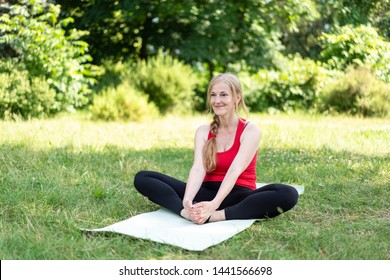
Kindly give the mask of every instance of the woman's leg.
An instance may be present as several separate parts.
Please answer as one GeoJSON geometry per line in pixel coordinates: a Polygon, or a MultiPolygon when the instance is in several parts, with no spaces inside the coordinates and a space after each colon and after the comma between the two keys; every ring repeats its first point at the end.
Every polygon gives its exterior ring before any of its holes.
{"type": "Polygon", "coordinates": [[[134,181],[134,185],[136,189],[150,200],[155,203],[176,213],[180,215],[181,210],[183,209],[182,200],[184,196],[186,184],[185,182],[179,180],[161,173],[156,172],[152,171],[141,171],[136,174],[134,181]]]}
{"type": "MultiPolygon", "coordinates": [[[[178,214],[188,219],[190,218],[185,215],[182,215],[183,205],[182,201],[185,193],[186,183],[174,178],[158,172],[150,171],[140,171],[135,176],[134,181],[134,185],[137,190],[151,201],[178,214]]],[[[194,202],[209,201],[214,198],[218,190],[220,183],[212,184],[208,187],[201,187],[194,199],[194,202]]]]}
{"type": "MultiPolygon", "coordinates": [[[[277,216],[293,208],[296,204],[298,200],[298,193],[294,187],[282,184],[271,184],[253,191],[249,191],[239,194],[242,200],[238,203],[225,208],[225,214],[226,220],[237,219],[254,219],[269,218],[277,216]]],[[[230,204],[228,200],[226,204],[230,204]]]]}

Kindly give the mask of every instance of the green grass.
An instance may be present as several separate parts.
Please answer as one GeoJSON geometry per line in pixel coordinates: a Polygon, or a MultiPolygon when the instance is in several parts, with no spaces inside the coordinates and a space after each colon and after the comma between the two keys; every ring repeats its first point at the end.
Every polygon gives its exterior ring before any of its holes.
{"type": "Polygon", "coordinates": [[[258,182],[281,182],[305,185],[305,193],[292,211],[273,219],[257,222],[247,230],[220,244],[201,252],[192,252],[171,246],[112,233],[87,235],[78,229],[105,226],[141,213],[159,208],[134,191],[133,178],[137,170],[146,169],[160,171],[185,180],[192,162],[193,135],[197,126],[208,121],[206,116],[180,118],[171,116],[143,124],[113,122],[109,123],[91,122],[79,116],[65,116],[50,120],[36,120],[25,122],[0,122],[0,259],[390,259],[390,214],[389,209],[390,185],[390,119],[363,119],[359,118],[294,115],[254,115],[250,118],[262,128],[262,137],[258,163],[258,182]]]}

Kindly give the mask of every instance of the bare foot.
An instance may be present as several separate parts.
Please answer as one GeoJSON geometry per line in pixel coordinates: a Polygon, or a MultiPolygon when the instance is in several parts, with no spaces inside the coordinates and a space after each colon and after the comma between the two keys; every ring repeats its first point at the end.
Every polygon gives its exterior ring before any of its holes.
{"type": "Polygon", "coordinates": [[[215,211],[210,217],[209,222],[213,222],[222,221],[226,220],[225,213],[225,211],[223,210],[218,210],[220,211],[215,211]]]}
{"type": "Polygon", "coordinates": [[[188,220],[191,220],[190,216],[188,212],[185,208],[183,208],[180,213],[180,215],[184,218],[188,220]]]}

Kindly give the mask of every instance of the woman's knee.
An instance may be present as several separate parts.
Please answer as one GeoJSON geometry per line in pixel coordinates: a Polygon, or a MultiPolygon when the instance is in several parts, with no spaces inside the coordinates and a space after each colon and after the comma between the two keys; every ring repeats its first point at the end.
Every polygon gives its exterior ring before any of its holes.
{"type": "Polygon", "coordinates": [[[143,170],[138,172],[137,172],[134,178],[134,186],[138,191],[142,193],[142,190],[143,186],[147,186],[148,172],[148,171],[143,170]]]}
{"type": "Polygon", "coordinates": [[[282,210],[287,211],[291,209],[297,204],[298,200],[298,192],[294,187],[287,185],[282,185],[281,191],[280,191],[284,201],[284,208],[287,208],[282,210]]]}

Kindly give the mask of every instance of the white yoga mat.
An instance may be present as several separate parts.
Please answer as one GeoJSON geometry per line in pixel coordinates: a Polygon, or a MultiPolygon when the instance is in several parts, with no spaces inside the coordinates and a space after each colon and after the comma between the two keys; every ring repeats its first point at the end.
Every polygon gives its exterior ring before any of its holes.
{"type": "MultiPolygon", "coordinates": [[[[83,229],[87,231],[102,232],[106,231],[124,234],[139,238],[150,240],[161,243],[165,243],[185,249],[195,251],[201,251],[226,240],[249,227],[256,221],[255,219],[247,220],[234,220],[215,222],[199,225],[187,220],[168,210],[164,209],[159,209],[157,211],[141,214],[105,227],[96,229],[83,229]]],[[[304,191],[304,186],[294,186],[301,195],[304,191]]],[[[257,183],[259,188],[267,184],[261,183],[257,183]]]]}

